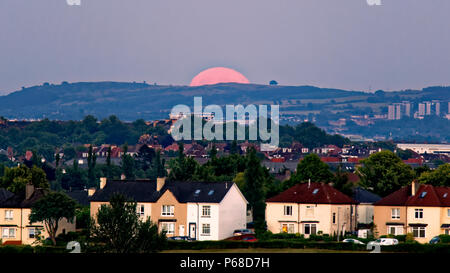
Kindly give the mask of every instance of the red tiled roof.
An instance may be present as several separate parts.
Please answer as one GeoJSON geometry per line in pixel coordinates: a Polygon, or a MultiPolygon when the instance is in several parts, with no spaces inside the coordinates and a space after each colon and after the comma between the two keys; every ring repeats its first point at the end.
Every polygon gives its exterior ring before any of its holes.
{"type": "Polygon", "coordinates": [[[401,206],[420,206],[443,207],[450,207],[450,187],[436,187],[431,185],[421,184],[417,192],[413,197],[411,194],[411,185],[406,186],[378,201],[373,205],[380,206],[390,206],[394,205],[401,206]],[[427,194],[422,195],[425,191],[427,194]]]}
{"type": "Polygon", "coordinates": [[[297,203],[320,204],[356,204],[357,202],[350,197],[337,190],[331,186],[327,184],[321,183],[310,183],[310,187],[307,183],[301,183],[294,186],[274,197],[267,199],[266,202],[284,202],[297,203]],[[317,190],[316,194],[313,193],[317,190]]]}

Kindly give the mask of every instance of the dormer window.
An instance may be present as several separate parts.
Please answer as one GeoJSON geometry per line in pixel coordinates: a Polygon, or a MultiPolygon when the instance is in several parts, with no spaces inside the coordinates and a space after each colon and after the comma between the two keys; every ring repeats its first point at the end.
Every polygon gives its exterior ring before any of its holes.
{"type": "Polygon", "coordinates": [[[420,198],[424,198],[426,196],[427,192],[425,191],[421,193],[420,198]]]}
{"type": "Polygon", "coordinates": [[[314,195],[318,193],[319,189],[314,189],[312,193],[314,194],[314,195]]]}

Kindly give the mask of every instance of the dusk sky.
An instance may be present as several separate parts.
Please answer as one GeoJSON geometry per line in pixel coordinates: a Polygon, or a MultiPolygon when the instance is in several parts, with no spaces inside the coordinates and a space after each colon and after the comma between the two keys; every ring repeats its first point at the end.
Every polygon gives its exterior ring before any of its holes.
{"type": "Polygon", "coordinates": [[[272,79],[283,85],[308,85],[366,91],[381,89],[389,90],[418,89],[432,85],[450,85],[450,0],[382,0],[382,6],[369,6],[365,0],[131,0],[81,0],[81,6],[68,6],[65,0],[0,0],[0,95],[45,82],[53,83],[87,81],[132,81],[163,84],[188,85],[194,76],[206,68],[220,66],[236,69],[253,83],[267,84],[272,79]]]}

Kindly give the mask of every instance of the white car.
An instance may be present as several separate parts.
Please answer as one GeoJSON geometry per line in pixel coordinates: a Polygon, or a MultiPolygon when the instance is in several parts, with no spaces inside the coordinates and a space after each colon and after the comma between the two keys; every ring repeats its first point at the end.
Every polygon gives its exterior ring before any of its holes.
{"type": "Polygon", "coordinates": [[[398,240],[393,238],[381,238],[374,241],[369,242],[368,245],[385,245],[383,246],[392,245],[396,245],[398,244],[398,240]]]}
{"type": "Polygon", "coordinates": [[[364,243],[358,240],[354,239],[345,239],[341,242],[350,243],[359,244],[364,245],[364,243]]]}

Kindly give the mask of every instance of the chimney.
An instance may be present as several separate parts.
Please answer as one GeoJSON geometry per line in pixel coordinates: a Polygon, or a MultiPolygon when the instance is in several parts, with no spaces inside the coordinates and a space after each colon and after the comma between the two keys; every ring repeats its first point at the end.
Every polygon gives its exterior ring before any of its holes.
{"type": "Polygon", "coordinates": [[[310,178],[308,181],[308,188],[310,188],[311,180],[310,178]]]}
{"type": "Polygon", "coordinates": [[[25,195],[26,199],[29,199],[32,195],[34,191],[34,185],[30,183],[28,183],[27,182],[25,191],[26,197],[25,195]]]}
{"type": "Polygon", "coordinates": [[[89,188],[88,190],[88,194],[89,198],[90,196],[94,195],[94,194],[96,190],[95,188],[89,188]]]}
{"type": "Polygon", "coordinates": [[[165,183],[166,177],[157,177],[156,190],[159,191],[161,190],[165,183]]]}
{"type": "Polygon", "coordinates": [[[415,196],[420,186],[419,182],[416,180],[414,180],[411,185],[411,196],[415,196]]]}
{"type": "Polygon", "coordinates": [[[101,177],[100,180],[100,189],[102,189],[106,186],[107,178],[105,177],[101,177]]]}

